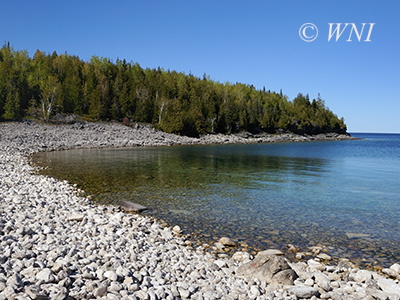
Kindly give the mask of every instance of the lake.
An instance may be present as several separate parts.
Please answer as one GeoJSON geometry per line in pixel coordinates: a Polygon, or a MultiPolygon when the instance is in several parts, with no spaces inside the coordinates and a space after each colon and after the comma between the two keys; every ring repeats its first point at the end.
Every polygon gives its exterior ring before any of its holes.
{"type": "Polygon", "coordinates": [[[265,144],[184,146],[162,147],[73,150],[38,153],[33,160],[41,166],[49,166],[42,173],[77,184],[101,204],[112,204],[123,198],[150,208],[144,214],[163,220],[172,226],[179,225],[185,233],[202,242],[212,243],[224,235],[258,250],[272,248],[286,250],[289,243],[306,252],[309,246],[323,245],[331,256],[348,258],[360,265],[369,267],[379,265],[387,267],[394,262],[400,262],[400,134],[367,134],[355,133],[351,135],[364,139],[360,140],[265,144]]]}

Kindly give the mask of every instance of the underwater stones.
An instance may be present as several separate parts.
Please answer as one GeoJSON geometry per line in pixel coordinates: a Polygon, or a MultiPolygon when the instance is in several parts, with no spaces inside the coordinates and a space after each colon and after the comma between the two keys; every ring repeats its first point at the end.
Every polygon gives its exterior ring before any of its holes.
{"type": "Polygon", "coordinates": [[[124,211],[129,212],[141,212],[148,209],[147,208],[147,207],[141,205],[128,201],[124,200],[120,200],[117,205],[119,205],[124,211]]]}
{"type": "Polygon", "coordinates": [[[300,252],[299,251],[299,249],[293,245],[292,244],[288,244],[287,247],[288,247],[288,251],[294,253],[300,252]]]}
{"type": "Polygon", "coordinates": [[[345,234],[349,239],[360,238],[365,238],[370,237],[370,234],[356,233],[346,232],[345,234]]]}
{"type": "Polygon", "coordinates": [[[333,258],[325,253],[320,253],[322,254],[318,254],[316,257],[322,260],[327,261],[329,261],[333,258]]]}

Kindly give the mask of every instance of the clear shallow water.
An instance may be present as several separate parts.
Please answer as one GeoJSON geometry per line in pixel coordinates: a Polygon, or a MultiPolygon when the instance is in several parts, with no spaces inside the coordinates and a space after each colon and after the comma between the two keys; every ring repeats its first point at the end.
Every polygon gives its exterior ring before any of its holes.
{"type": "Polygon", "coordinates": [[[42,173],[75,183],[102,203],[115,203],[122,199],[127,199],[151,208],[144,213],[164,220],[171,225],[177,224],[187,233],[193,233],[204,241],[211,241],[222,236],[228,236],[260,249],[273,248],[286,249],[286,244],[291,243],[304,250],[319,243],[327,247],[329,255],[349,258],[361,265],[386,265],[400,261],[400,135],[392,134],[352,134],[364,140],[328,142],[263,144],[247,145],[220,145],[141,148],[74,150],[40,153],[34,158],[38,164],[50,167],[42,173]]]}

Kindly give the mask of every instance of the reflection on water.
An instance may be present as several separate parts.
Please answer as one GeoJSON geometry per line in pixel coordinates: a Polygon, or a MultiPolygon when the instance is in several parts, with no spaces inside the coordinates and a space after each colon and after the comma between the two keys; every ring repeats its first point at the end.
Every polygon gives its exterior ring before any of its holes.
{"type": "MultiPolygon", "coordinates": [[[[294,178],[281,176],[285,173],[299,176],[297,180],[301,180],[301,175],[320,176],[326,163],[323,159],[313,158],[303,158],[271,156],[262,156],[228,153],[220,155],[212,154],[219,149],[210,149],[193,146],[194,147],[115,149],[105,149],[73,150],[58,152],[43,153],[38,155],[44,164],[50,164],[51,174],[58,174],[67,178],[72,178],[85,188],[90,188],[94,184],[98,193],[118,190],[135,189],[150,185],[159,188],[182,188],[195,189],[200,187],[206,190],[213,184],[228,184],[238,188],[256,188],[260,185],[268,184],[272,186],[276,182],[286,182],[294,178]]],[[[105,203],[111,203],[114,201],[110,200],[105,203]]]]}
{"type": "Polygon", "coordinates": [[[179,224],[185,233],[193,233],[209,241],[226,235],[260,249],[271,247],[285,249],[289,242],[303,249],[320,243],[329,247],[330,255],[351,258],[361,263],[359,259],[363,258],[365,263],[388,263],[399,259],[397,244],[400,240],[397,204],[399,188],[393,188],[394,181],[379,180],[388,176],[381,161],[377,169],[373,158],[359,157],[355,148],[366,146],[360,141],[344,141],[342,142],[296,143],[245,145],[192,146],[148,148],[73,150],[38,154],[35,159],[39,164],[50,167],[42,173],[75,183],[101,203],[113,204],[124,198],[151,208],[144,213],[165,220],[169,225],[179,224]],[[363,234],[361,238],[356,238],[350,233],[363,234]]]}

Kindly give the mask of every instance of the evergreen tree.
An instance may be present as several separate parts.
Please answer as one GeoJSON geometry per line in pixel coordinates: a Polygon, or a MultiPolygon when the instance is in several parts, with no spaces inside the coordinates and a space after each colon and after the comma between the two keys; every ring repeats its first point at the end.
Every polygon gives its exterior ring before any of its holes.
{"type": "Polygon", "coordinates": [[[16,119],[20,117],[20,103],[19,105],[20,100],[18,91],[14,93],[13,94],[11,90],[9,90],[4,108],[5,112],[3,115],[3,118],[8,119],[16,119]]]}

